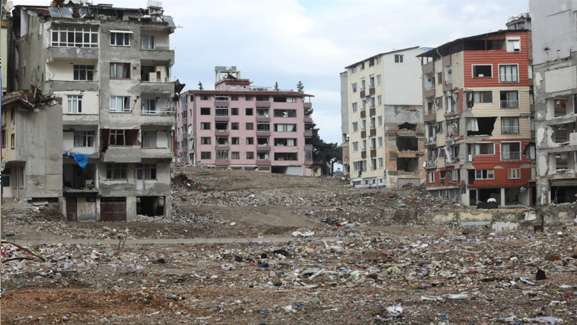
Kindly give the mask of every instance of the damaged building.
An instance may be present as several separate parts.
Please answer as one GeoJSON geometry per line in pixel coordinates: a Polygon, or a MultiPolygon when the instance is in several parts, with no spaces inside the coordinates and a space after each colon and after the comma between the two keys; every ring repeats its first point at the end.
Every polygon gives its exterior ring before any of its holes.
{"type": "Polygon", "coordinates": [[[416,47],[379,54],[346,67],[346,71],[341,74],[341,104],[343,147],[343,170],[350,175],[351,185],[358,187],[395,187],[409,184],[420,185],[426,175],[421,167],[425,163],[424,148],[424,131],[422,107],[421,72],[419,61],[416,56],[423,53],[424,49],[416,47]]]}
{"type": "Polygon", "coordinates": [[[534,131],[533,114],[530,31],[510,21],[509,29],[455,40],[430,50],[418,56],[422,62],[423,96],[424,100],[423,109],[426,145],[426,161],[424,168],[427,174],[426,187],[431,195],[445,197],[468,206],[489,207],[531,206],[535,201],[535,145],[531,138],[534,131]]]}
{"type": "Polygon", "coordinates": [[[535,106],[538,181],[537,186],[537,201],[541,205],[577,202],[577,55],[574,51],[576,46],[577,32],[575,28],[577,22],[575,14],[577,7],[574,1],[562,0],[553,0],[545,2],[531,0],[530,6],[533,29],[533,62],[534,66],[536,99],[535,106]]]}
{"type": "Polygon", "coordinates": [[[170,171],[173,158],[172,141],[175,102],[182,85],[170,81],[175,54],[170,48],[169,38],[176,28],[172,18],[163,14],[161,1],[149,1],[146,9],[117,8],[111,5],[94,5],[80,1],[57,1],[48,6],[16,6],[12,13],[13,48],[10,66],[13,70],[15,90],[26,89],[33,85],[35,95],[36,90],[59,104],[51,106],[26,107],[20,99],[28,93],[20,91],[19,99],[9,104],[14,108],[7,112],[8,123],[2,126],[3,137],[8,137],[7,159],[8,175],[13,186],[11,191],[4,191],[4,196],[21,200],[58,199],[62,213],[71,221],[131,221],[137,214],[170,216],[170,171]],[[45,141],[45,145],[38,147],[38,140],[45,141]],[[30,132],[30,137],[21,132],[30,132]]]}
{"type": "Polygon", "coordinates": [[[313,167],[313,148],[312,144],[313,128],[311,95],[296,91],[254,86],[249,79],[241,78],[241,72],[234,67],[218,66],[215,69],[215,90],[191,90],[182,94],[177,107],[176,122],[176,152],[177,162],[183,164],[193,164],[199,167],[245,170],[256,170],[265,172],[306,176],[320,175],[319,167],[313,167]]]}

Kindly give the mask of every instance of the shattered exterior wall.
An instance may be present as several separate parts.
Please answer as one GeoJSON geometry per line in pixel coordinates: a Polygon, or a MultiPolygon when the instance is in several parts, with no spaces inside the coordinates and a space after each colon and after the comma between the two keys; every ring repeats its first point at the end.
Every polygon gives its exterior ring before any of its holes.
{"type": "Polygon", "coordinates": [[[348,142],[351,184],[357,187],[395,187],[406,183],[421,184],[424,175],[416,166],[422,163],[423,142],[422,131],[423,116],[421,110],[422,101],[420,63],[416,56],[424,52],[422,48],[415,47],[381,54],[347,67],[347,83],[341,82],[341,93],[346,92],[348,99],[348,118],[349,144],[348,142]],[[396,154],[397,140],[400,136],[416,138],[418,150],[396,154]],[[398,125],[405,122],[414,124],[417,131],[397,134],[398,125]],[[400,171],[397,159],[400,155],[404,163],[411,172],[400,171]],[[363,79],[366,86],[363,90],[363,79]],[[371,87],[371,78],[374,82],[371,87]]]}

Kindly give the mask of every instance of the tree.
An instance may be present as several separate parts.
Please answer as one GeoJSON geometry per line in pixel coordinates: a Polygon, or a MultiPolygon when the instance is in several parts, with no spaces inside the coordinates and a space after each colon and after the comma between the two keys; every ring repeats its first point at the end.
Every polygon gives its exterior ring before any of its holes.
{"type": "Polygon", "coordinates": [[[304,86],[302,82],[300,80],[297,85],[297,91],[300,93],[304,93],[304,86]]]}
{"type": "Polygon", "coordinates": [[[312,123],[312,127],[313,135],[311,139],[311,143],[313,147],[313,161],[321,163],[322,167],[322,171],[323,175],[333,175],[334,163],[342,163],[342,146],[337,143],[327,143],[323,141],[320,137],[318,132],[320,128],[316,128],[316,124],[312,123]]]}
{"type": "Polygon", "coordinates": [[[203,88],[202,82],[199,81],[198,87],[199,85],[199,90],[201,90],[202,92],[203,88]]]}
{"type": "Polygon", "coordinates": [[[278,86],[278,82],[275,82],[274,90],[278,92],[280,90],[278,86]]]}

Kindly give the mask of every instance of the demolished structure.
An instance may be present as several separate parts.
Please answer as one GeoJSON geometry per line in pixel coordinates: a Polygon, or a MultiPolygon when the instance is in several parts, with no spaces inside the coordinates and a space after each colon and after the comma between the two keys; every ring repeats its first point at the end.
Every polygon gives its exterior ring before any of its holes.
{"type": "Polygon", "coordinates": [[[310,176],[314,175],[312,138],[313,128],[311,95],[295,91],[253,86],[250,80],[241,78],[241,72],[234,67],[217,66],[215,70],[215,90],[191,90],[181,95],[177,108],[176,135],[176,152],[177,162],[212,168],[242,169],[284,174],[310,176]]]}
{"type": "Polygon", "coordinates": [[[423,118],[421,109],[422,101],[420,62],[414,57],[424,52],[423,48],[413,47],[379,54],[346,67],[346,71],[341,74],[341,98],[344,170],[346,174],[350,174],[351,184],[357,187],[395,187],[407,184],[419,185],[424,179],[425,174],[421,167],[425,161],[424,157],[423,118]]]}
{"type": "Polygon", "coordinates": [[[3,121],[3,136],[10,136],[10,146],[3,155],[8,162],[8,178],[19,190],[4,191],[4,196],[21,200],[58,199],[62,212],[70,221],[131,221],[137,214],[154,215],[170,215],[170,170],[173,157],[172,138],[175,93],[179,92],[178,82],[170,82],[170,68],[174,63],[174,51],[170,50],[169,36],[174,32],[175,26],[171,17],[164,15],[160,1],[149,1],[147,9],[116,8],[111,5],[93,5],[77,1],[54,1],[51,6],[16,6],[12,13],[13,48],[10,67],[14,76],[14,90],[26,89],[30,86],[62,104],[47,108],[31,106],[22,102],[27,93],[22,91],[11,96],[17,99],[3,121]]]}
{"type": "Polygon", "coordinates": [[[533,48],[536,98],[535,107],[538,181],[537,188],[537,200],[540,205],[575,202],[577,198],[577,55],[574,51],[576,45],[577,33],[575,29],[575,12],[577,5],[571,1],[554,0],[545,2],[537,1],[530,1],[531,18],[534,27],[533,38],[533,48]]]}
{"type": "Polygon", "coordinates": [[[517,25],[511,24],[510,29],[455,40],[428,51],[418,56],[422,60],[423,94],[424,99],[423,112],[425,122],[427,189],[431,195],[445,197],[468,206],[490,207],[503,206],[529,206],[534,204],[535,174],[534,170],[535,146],[532,141],[533,123],[532,115],[533,101],[531,92],[532,80],[530,67],[531,53],[530,32],[525,29],[514,29],[517,25]]]}

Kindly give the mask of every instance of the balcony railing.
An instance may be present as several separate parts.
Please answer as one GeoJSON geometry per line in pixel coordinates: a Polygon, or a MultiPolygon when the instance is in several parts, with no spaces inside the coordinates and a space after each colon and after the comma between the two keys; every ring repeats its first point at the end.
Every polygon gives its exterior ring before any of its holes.
{"type": "Polygon", "coordinates": [[[226,129],[216,129],[216,132],[227,132],[230,130],[226,129]]]}
{"type": "Polygon", "coordinates": [[[425,85],[425,91],[429,91],[435,89],[435,85],[425,85]]]}
{"type": "Polygon", "coordinates": [[[175,112],[174,111],[170,110],[144,110],[144,108],[141,112],[142,115],[171,115],[175,112]]]}
{"type": "Polygon", "coordinates": [[[503,152],[502,155],[502,159],[500,160],[507,161],[517,161],[521,160],[521,152],[503,152]]]}
{"type": "Polygon", "coordinates": [[[501,129],[501,133],[504,134],[519,134],[520,132],[520,127],[518,126],[502,126],[501,129]]]}
{"type": "Polygon", "coordinates": [[[501,100],[501,108],[519,108],[519,100],[501,100]]]}

